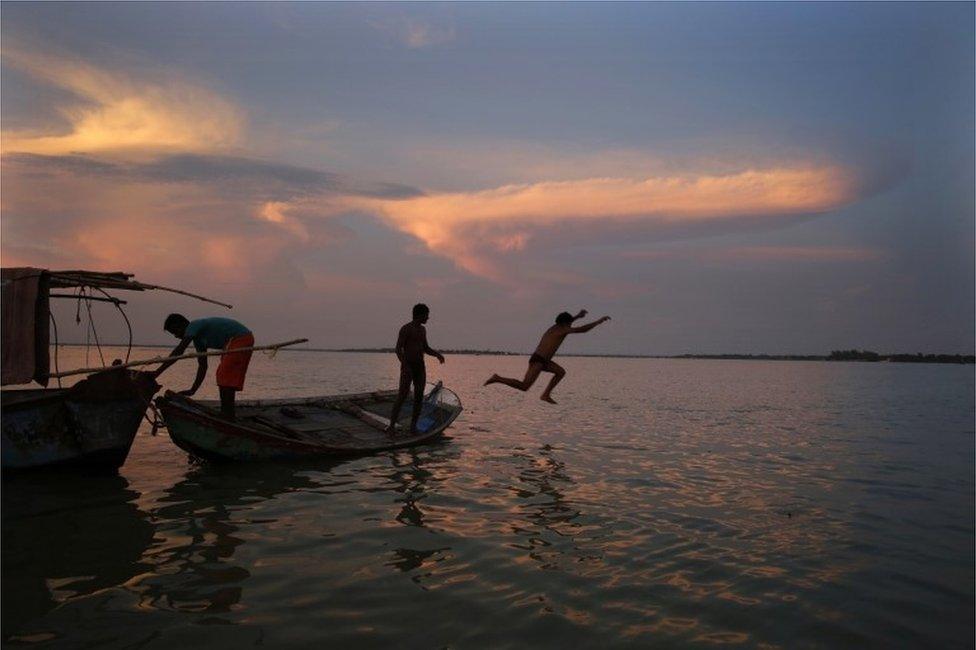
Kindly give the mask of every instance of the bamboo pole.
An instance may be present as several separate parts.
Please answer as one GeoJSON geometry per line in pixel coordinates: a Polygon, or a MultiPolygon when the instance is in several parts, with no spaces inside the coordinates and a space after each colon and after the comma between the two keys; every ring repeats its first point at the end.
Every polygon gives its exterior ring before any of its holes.
{"type": "Polygon", "coordinates": [[[111,297],[101,297],[88,295],[68,294],[59,294],[49,293],[49,298],[56,298],[75,299],[108,302],[119,305],[127,304],[127,301],[111,297]]]}
{"type": "Polygon", "coordinates": [[[158,290],[170,292],[190,297],[230,309],[232,305],[189,292],[160,285],[143,283],[133,279],[131,274],[126,274],[62,271],[53,271],[49,273],[53,279],[59,279],[64,282],[69,282],[78,286],[87,286],[139,291],[148,290],[158,290]]]}
{"type": "Polygon", "coordinates": [[[121,369],[138,366],[158,364],[170,361],[213,356],[249,351],[274,350],[289,346],[307,342],[307,338],[303,338],[280,343],[267,345],[199,353],[189,353],[176,356],[163,356],[104,367],[85,368],[46,375],[50,378],[59,378],[69,376],[121,369]]]}
{"type": "Polygon", "coordinates": [[[230,304],[225,303],[188,292],[172,288],[159,285],[154,285],[137,282],[143,288],[166,291],[194,298],[206,302],[222,306],[229,309],[234,307],[230,304]]]}

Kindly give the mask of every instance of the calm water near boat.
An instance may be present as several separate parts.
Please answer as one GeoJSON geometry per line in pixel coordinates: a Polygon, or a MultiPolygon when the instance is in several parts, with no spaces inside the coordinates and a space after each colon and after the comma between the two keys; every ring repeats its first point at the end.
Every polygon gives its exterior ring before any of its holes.
{"type": "MultiPolygon", "coordinates": [[[[6,647],[110,648],[369,647],[673,647],[724,644],[746,647],[972,647],[974,632],[974,374],[973,366],[789,362],[559,358],[569,375],[555,393],[558,407],[539,402],[540,384],[528,394],[480,383],[492,372],[521,375],[525,357],[453,356],[445,365],[429,364],[429,375],[458,392],[466,409],[442,443],[343,462],[212,466],[194,464],[161,433],[152,438],[145,426],[118,478],[7,478],[3,485],[3,635],[6,647]]],[[[244,397],[312,395],[393,387],[396,369],[393,355],[294,352],[255,356],[244,397]]],[[[168,388],[183,389],[192,382],[193,363],[179,364],[163,377],[168,388]]],[[[83,347],[60,350],[61,368],[84,365],[83,347]]],[[[200,397],[216,397],[212,376],[200,397]]],[[[160,354],[162,350],[133,350],[133,358],[160,354]]]]}

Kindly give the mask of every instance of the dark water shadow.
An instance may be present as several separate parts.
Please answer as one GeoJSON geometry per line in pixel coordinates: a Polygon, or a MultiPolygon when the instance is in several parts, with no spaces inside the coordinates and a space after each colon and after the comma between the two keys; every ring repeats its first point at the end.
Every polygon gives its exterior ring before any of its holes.
{"type": "Polygon", "coordinates": [[[130,488],[127,480],[119,476],[77,476],[40,473],[4,477],[2,499],[2,634],[5,641],[67,599],[85,595],[124,583],[148,569],[141,557],[153,542],[154,528],[147,515],[134,504],[140,493],[130,488]]]}

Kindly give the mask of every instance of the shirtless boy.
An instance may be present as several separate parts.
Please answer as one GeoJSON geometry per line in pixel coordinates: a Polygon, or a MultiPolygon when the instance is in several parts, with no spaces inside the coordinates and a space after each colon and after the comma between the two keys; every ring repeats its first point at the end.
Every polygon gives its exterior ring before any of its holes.
{"type": "Polygon", "coordinates": [[[388,434],[395,434],[395,427],[402,406],[409,392],[412,383],[414,390],[414,400],[409,434],[414,434],[421,409],[426,381],[425,354],[433,356],[443,364],[445,360],[442,354],[428,346],[424,324],[429,320],[429,308],[424,304],[418,304],[413,307],[412,315],[413,320],[400,328],[395,351],[401,364],[399,390],[398,396],[393,406],[390,423],[387,429],[388,434]]]}
{"type": "Polygon", "coordinates": [[[591,323],[576,327],[571,326],[573,322],[587,315],[587,310],[582,310],[575,316],[563,311],[556,318],[555,324],[546,330],[534,353],[530,357],[527,371],[522,381],[493,374],[484,384],[502,383],[522,391],[527,391],[534,383],[542,371],[548,372],[554,375],[540,397],[543,401],[556,404],[550,393],[565,375],[565,370],[559,365],[552,361],[552,358],[568,334],[588,332],[605,321],[611,320],[609,316],[605,316],[591,323]]]}

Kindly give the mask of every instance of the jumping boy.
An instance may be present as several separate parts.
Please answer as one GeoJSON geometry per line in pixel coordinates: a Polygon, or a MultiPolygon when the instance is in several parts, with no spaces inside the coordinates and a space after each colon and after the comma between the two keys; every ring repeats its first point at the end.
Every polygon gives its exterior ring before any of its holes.
{"type": "Polygon", "coordinates": [[[573,322],[587,315],[587,310],[582,310],[575,316],[563,311],[556,317],[555,324],[546,330],[528,363],[528,368],[523,380],[504,377],[494,374],[483,384],[487,386],[494,383],[501,383],[526,392],[534,383],[542,371],[548,372],[554,375],[540,397],[543,401],[556,404],[550,393],[565,375],[565,370],[559,365],[552,361],[552,358],[568,334],[588,332],[605,321],[611,320],[609,316],[605,316],[591,323],[576,327],[571,326],[573,322]]]}
{"type": "MultiPolygon", "coordinates": [[[[169,314],[164,323],[164,330],[181,340],[169,356],[180,356],[192,342],[197,351],[204,352],[208,349],[229,350],[254,347],[254,337],[248,328],[233,319],[218,317],[204,318],[191,321],[181,314],[169,314]]],[[[219,390],[222,414],[225,419],[234,420],[235,394],[242,389],[252,352],[248,351],[223,354],[215,375],[219,390]]],[[[198,390],[206,375],[208,367],[207,357],[199,357],[196,377],[190,389],[178,392],[180,395],[191,396],[198,390]]],[[[172,360],[163,363],[155,372],[156,378],[176,361],[172,360]]]]}
{"type": "Polygon", "coordinates": [[[415,434],[417,422],[420,414],[426,381],[426,371],[424,355],[428,354],[435,357],[443,364],[445,360],[443,355],[428,346],[425,325],[429,318],[429,307],[424,304],[418,304],[413,307],[411,321],[400,328],[395,351],[401,364],[398,396],[393,406],[390,423],[386,431],[391,435],[395,435],[395,427],[400,411],[412,384],[414,392],[413,408],[410,427],[410,435],[415,434]]]}

